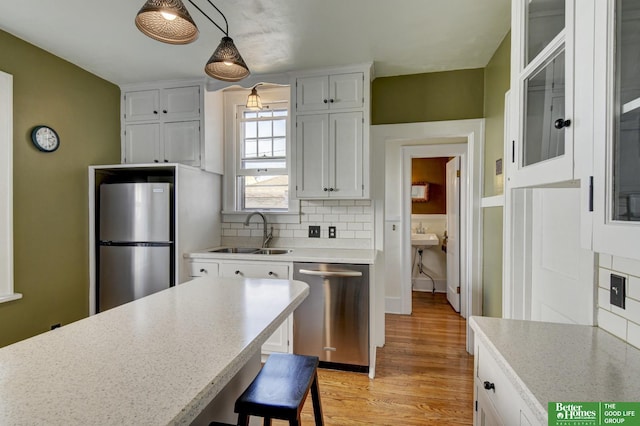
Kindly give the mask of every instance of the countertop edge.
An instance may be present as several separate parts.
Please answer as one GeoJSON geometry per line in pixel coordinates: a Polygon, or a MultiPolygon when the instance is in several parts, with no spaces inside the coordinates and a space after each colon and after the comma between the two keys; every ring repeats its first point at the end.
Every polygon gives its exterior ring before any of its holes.
{"type": "Polygon", "coordinates": [[[375,263],[376,253],[376,249],[339,249],[335,248],[323,249],[279,247],[273,247],[292,250],[291,253],[272,255],[237,253],[213,253],[209,251],[220,247],[212,248],[185,253],[183,259],[200,259],[224,261],[229,260],[244,260],[274,262],[302,262],[325,263],[338,263],[367,264],[371,265],[375,263]],[[343,256],[337,257],[325,255],[327,251],[335,251],[341,254],[352,254],[353,256],[343,256]]]}
{"type": "Polygon", "coordinates": [[[548,413],[547,409],[530,390],[511,366],[502,355],[482,329],[480,324],[477,323],[473,315],[468,322],[475,333],[475,337],[482,341],[507,377],[509,381],[513,384],[519,394],[532,412],[536,417],[537,421],[541,424],[546,424],[548,421],[548,413]]]}

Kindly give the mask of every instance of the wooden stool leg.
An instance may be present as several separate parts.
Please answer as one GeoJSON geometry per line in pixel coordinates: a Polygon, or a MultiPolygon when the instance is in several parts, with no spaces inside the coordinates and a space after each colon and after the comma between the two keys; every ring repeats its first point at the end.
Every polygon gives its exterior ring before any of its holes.
{"type": "Polygon", "coordinates": [[[263,422],[263,426],[271,426],[272,424],[272,419],[269,417],[264,417],[263,422]]]}
{"type": "Polygon", "coordinates": [[[322,409],[319,390],[317,373],[316,371],[312,384],[311,389],[313,405],[315,421],[316,426],[324,426],[322,409]]]}
{"type": "Polygon", "coordinates": [[[242,413],[241,412],[238,416],[238,419],[237,426],[248,426],[249,424],[249,415],[242,413]]]}

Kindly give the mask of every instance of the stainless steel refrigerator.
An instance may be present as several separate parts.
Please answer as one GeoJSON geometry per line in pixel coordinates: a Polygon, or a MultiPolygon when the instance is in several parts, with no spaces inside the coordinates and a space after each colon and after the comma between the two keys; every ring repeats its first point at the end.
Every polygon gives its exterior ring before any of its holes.
{"type": "Polygon", "coordinates": [[[98,278],[97,308],[100,312],[165,289],[173,285],[172,255],[173,247],[171,223],[172,223],[171,210],[172,203],[170,183],[148,183],[120,183],[102,184],[99,189],[98,278]]]}

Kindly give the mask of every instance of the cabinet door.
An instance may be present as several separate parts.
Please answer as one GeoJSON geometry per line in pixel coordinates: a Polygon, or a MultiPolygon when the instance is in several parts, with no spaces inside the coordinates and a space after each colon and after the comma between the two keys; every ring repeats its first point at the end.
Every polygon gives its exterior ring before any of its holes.
{"type": "Polygon", "coordinates": [[[149,120],[157,120],[159,117],[159,90],[147,90],[143,91],[138,91],[126,92],[124,95],[124,117],[126,122],[149,120]]]}
{"type": "Polygon", "coordinates": [[[362,108],[364,102],[363,95],[364,73],[349,73],[347,74],[338,74],[329,76],[329,86],[330,90],[329,103],[329,109],[358,108],[362,108]]]}
{"type": "Polygon", "coordinates": [[[327,198],[329,191],[329,148],[329,116],[325,114],[298,116],[296,124],[296,159],[297,165],[296,194],[297,198],[327,198]]]}
{"type": "Polygon", "coordinates": [[[219,266],[218,263],[210,262],[199,262],[190,262],[188,270],[190,277],[203,277],[201,276],[217,277],[218,275],[219,266]]]}
{"type": "Polygon", "coordinates": [[[175,162],[192,166],[200,166],[200,121],[187,121],[185,122],[173,122],[165,123],[163,127],[164,153],[163,162],[175,162]]]}
{"type": "Polygon", "coordinates": [[[194,118],[199,118],[200,112],[200,86],[192,86],[190,87],[183,87],[166,89],[162,90],[162,118],[165,120],[180,120],[194,118]]]}
{"type": "Polygon", "coordinates": [[[594,122],[594,188],[593,247],[595,251],[633,259],[640,259],[640,174],[640,73],[640,59],[637,53],[640,48],[640,2],[630,0],[609,1],[596,2],[596,45],[595,78],[596,82],[594,122]]]}
{"type": "Polygon", "coordinates": [[[511,160],[512,164],[508,178],[511,187],[522,187],[574,180],[574,155],[573,130],[579,118],[573,118],[574,34],[574,0],[514,0],[512,15],[513,36],[512,75],[512,85],[514,97],[513,107],[517,124],[512,135],[511,160]]]}
{"type": "Polygon", "coordinates": [[[315,77],[310,77],[298,78],[296,81],[296,109],[298,112],[305,111],[319,111],[328,110],[329,106],[329,80],[327,76],[319,76],[315,77]]]}
{"type": "MultiPolygon", "coordinates": [[[[490,400],[487,397],[487,395],[484,389],[480,389],[476,392],[478,392],[476,426],[503,426],[504,424],[490,400]]],[[[476,383],[476,386],[479,386],[479,383],[476,383]]]]}
{"type": "Polygon", "coordinates": [[[125,126],[125,154],[124,163],[148,163],[159,162],[163,157],[163,153],[160,148],[160,123],[150,123],[148,124],[133,124],[125,126]]]}
{"type": "Polygon", "coordinates": [[[362,134],[363,122],[362,112],[348,113],[330,114],[329,170],[329,195],[333,198],[357,198],[363,195],[363,138],[362,134]]]}

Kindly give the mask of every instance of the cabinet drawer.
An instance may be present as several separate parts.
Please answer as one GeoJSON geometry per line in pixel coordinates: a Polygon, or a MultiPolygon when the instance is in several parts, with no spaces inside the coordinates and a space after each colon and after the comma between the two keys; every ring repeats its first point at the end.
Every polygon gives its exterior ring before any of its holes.
{"type": "Polygon", "coordinates": [[[214,277],[218,276],[219,269],[219,265],[217,263],[207,262],[191,262],[189,265],[189,276],[193,277],[210,276],[214,277]]]}
{"type": "Polygon", "coordinates": [[[289,266],[280,264],[262,264],[240,263],[225,263],[221,265],[220,272],[220,276],[225,277],[259,278],[289,279],[289,266]]]}
{"type": "Polygon", "coordinates": [[[476,376],[478,383],[478,393],[483,393],[491,402],[505,425],[519,425],[521,417],[520,414],[520,407],[522,403],[514,387],[498,365],[496,361],[482,344],[477,344],[476,351],[476,357],[478,357],[476,376]],[[494,386],[490,389],[486,389],[485,382],[494,386]]]}

